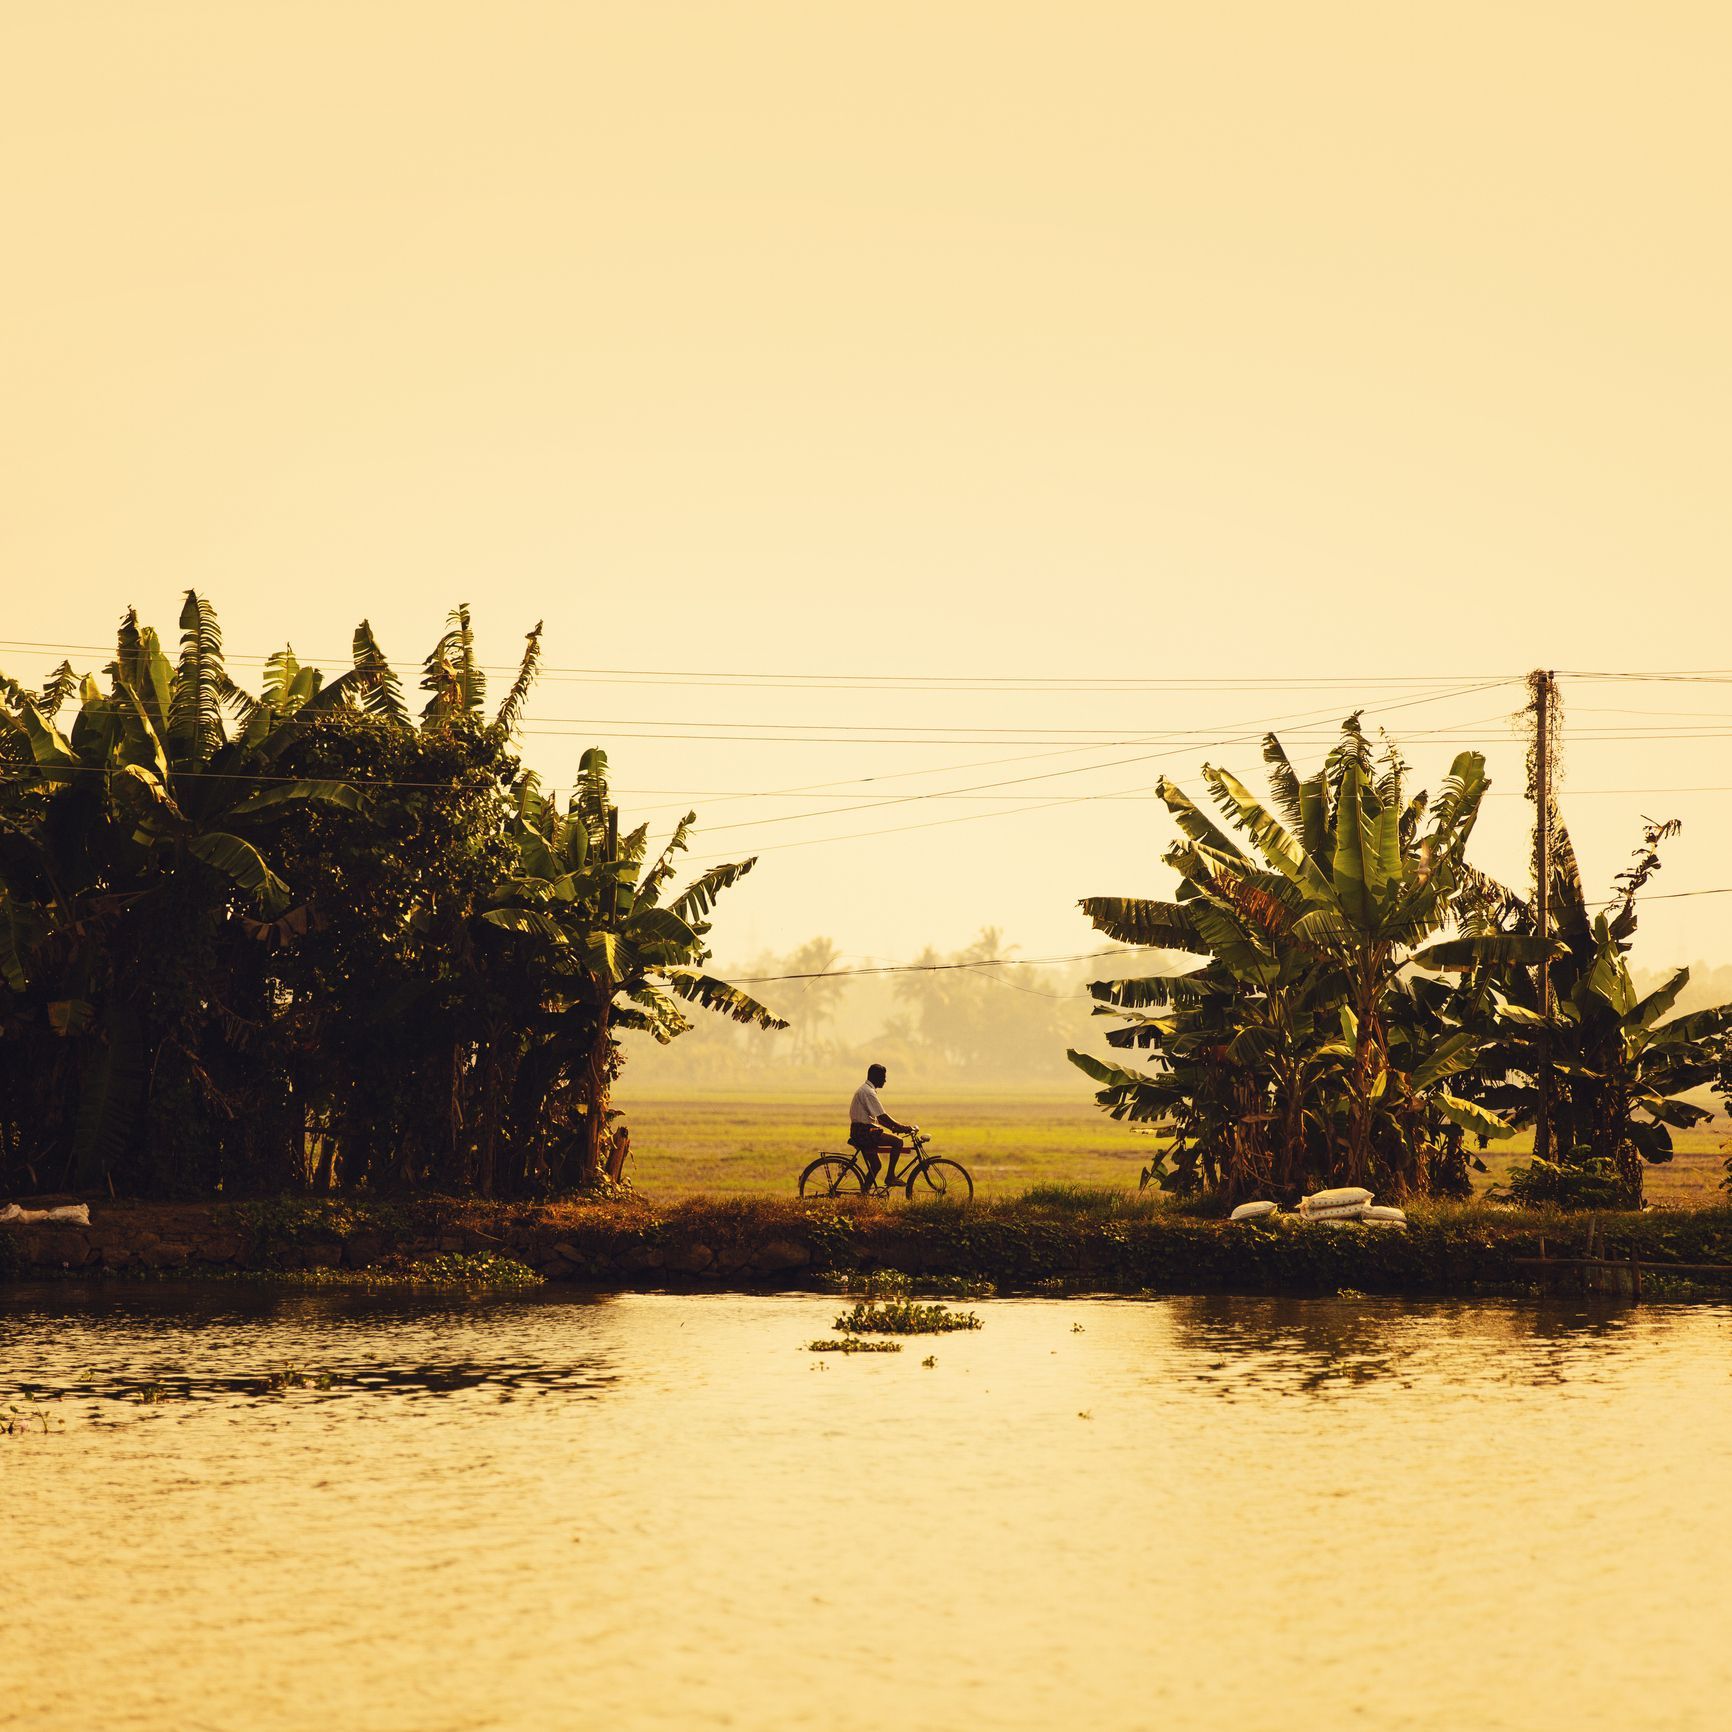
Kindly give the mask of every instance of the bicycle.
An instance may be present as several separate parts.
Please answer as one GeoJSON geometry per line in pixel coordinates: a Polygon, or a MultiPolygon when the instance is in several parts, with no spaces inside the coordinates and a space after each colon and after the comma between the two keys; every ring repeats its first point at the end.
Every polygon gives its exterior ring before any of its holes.
{"type": "MultiPolygon", "coordinates": [[[[898,1144],[897,1155],[913,1154],[911,1164],[897,1175],[896,1183],[909,1200],[949,1198],[965,1203],[973,1200],[973,1178],[958,1161],[924,1153],[932,1139],[916,1130],[906,1144],[898,1144]]],[[[865,1195],[869,1192],[868,1172],[858,1153],[826,1153],[811,1162],[801,1173],[797,1192],[802,1198],[865,1195]]]]}

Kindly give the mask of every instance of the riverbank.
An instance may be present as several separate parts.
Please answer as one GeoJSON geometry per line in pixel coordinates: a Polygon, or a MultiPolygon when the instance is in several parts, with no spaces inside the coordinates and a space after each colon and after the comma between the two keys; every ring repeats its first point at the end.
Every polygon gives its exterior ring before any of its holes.
{"type": "Polygon", "coordinates": [[[1406,1229],[1277,1219],[1264,1226],[1195,1217],[1123,1192],[1067,1189],[963,1207],[901,1202],[807,1203],[792,1199],[687,1199],[660,1205],[640,1199],[514,1205],[434,1198],[389,1202],[292,1198],[230,1204],[92,1203],[89,1227],[50,1223],[0,1229],[0,1279],[251,1275],[323,1280],[458,1272],[520,1265],[546,1279],[619,1288],[795,1286],[889,1267],[925,1278],[989,1282],[1004,1291],[1458,1294],[1596,1290],[1666,1298],[1732,1293],[1732,1208],[1598,1215],[1515,1210],[1478,1204],[1421,1206],[1406,1229]]]}

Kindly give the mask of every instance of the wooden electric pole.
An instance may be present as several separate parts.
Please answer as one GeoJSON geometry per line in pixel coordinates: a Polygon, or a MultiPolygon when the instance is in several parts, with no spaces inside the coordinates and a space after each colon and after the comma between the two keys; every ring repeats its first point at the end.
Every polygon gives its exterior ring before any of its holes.
{"type": "Polygon", "coordinates": [[[606,860],[611,872],[605,885],[604,912],[607,925],[611,928],[617,916],[618,894],[618,874],[610,869],[617,865],[619,854],[619,808],[610,804],[606,809],[605,836],[606,860]]]}
{"type": "MultiPolygon", "coordinates": [[[[1550,912],[1552,778],[1551,774],[1553,673],[1549,670],[1537,670],[1529,677],[1535,719],[1533,795],[1535,805],[1534,866],[1536,884],[1535,921],[1537,937],[1548,941],[1551,933],[1550,912]]],[[[1548,1030],[1542,1029],[1540,1041],[1540,1068],[1534,1144],[1535,1158],[1551,1159],[1551,1083],[1548,1030]]],[[[1538,965],[1538,993],[1540,1014],[1549,1020],[1552,1012],[1552,989],[1549,958],[1542,957],[1538,965]]]]}

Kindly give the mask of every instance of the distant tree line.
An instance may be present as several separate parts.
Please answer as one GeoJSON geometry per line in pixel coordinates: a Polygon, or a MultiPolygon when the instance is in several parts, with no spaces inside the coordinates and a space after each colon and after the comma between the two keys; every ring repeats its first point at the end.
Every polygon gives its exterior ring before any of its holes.
{"type": "MultiPolygon", "coordinates": [[[[1048,965],[1026,963],[1004,930],[989,925],[959,948],[925,947],[912,958],[889,966],[842,952],[830,937],[817,937],[789,950],[739,960],[727,971],[790,1020],[792,1028],[771,1038],[755,1037],[713,1019],[673,1050],[651,1053],[635,1042],[632,1072],[633,1090],[703,1086],[852,1088],[865,1064],[876,1059],[892,1067],[899,1098],[937,1095],[978,1084],[1003,1088],[1064,1089],[1076,1080],[1065,1053],[1098,1035],[1087,983],[1100,965],[1079,961],[1048,965]]],[[[1123,968],[1159,968],[1186,959],[1126,951],[1123,968]]]]}
{"type": "Polygon", "coordinates": [[[422,666],[417,713],[365,621],[354,632],[351,666],[328,678],[286,650],[271,658],[257,693],[229,677],[215,611],[189,592],[174,659],[130,611],[100,679],[64,664],[40,690],[0,677],[0,1192],[64,1187],[157,1195],[347,1186],[433,1186],[499,1196],[542,1194],[597,1180],[620,1157],[611,1100],[625,1030],[672,1041],[695,1008],[762,1029],[784,1026],[770,1010],[708,971],[711,909],[753,862],[712,866],[678,888],[673,882],[695,818],[689,813],[654,858],[643,825],[622,834],[602,752],[590,751],[563,806],[520,764],[512,741],[540,656],[540,627],[530,634],[516,679],[490,712],[467,609],[458,609],[422,666]]]}

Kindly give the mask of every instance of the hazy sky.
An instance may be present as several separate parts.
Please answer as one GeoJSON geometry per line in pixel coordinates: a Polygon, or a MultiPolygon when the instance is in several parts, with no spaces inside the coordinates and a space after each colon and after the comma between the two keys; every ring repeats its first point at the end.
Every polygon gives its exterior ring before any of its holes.
{"type": "MultiPolygon", "coordinates": [[[[1722,5],[1333,5],[650,3],[0,4],[0,367],[0,668],[36,680],[69,644],[102,645],[129,601],[170,632],[186,585],[217,601],[239,674],[284,640],[337,666],[362,613],[407,672],[460,599],[475,605],[488,661],[511,662],[537,618],[556,669],[694,671],[690,681],[562,673],[537,693],[526,753],[558,785],[591,740],[608,746],[627,811],[672,816],[689,790],[708,821],[700,853],[766,851],[717,934],[729,955],[830,933],[852,958],[895,958],[999,924],[1033,956],[1091,949],[1078,895],[1165,888],[1151,780],[1212,758],[1251,772],[1257,719],[1286,716],[1296,759],[1323,749],[1314,722],[1379,703],[1430,778],[1462,741],[1484,742],[1501,791],[1482,827],[1481,863],[1522,874],[1521,750],[1505,725],[1523,669],[1674,670],[1732,666],[1727,629],[1732,10],[1722,5]],[[871,693],[835,679],[906,675],[871,693]]],[[[1643,810],[1687,820],[1656,892],[1732,885],[1732,672],[1717,683],[1566,681],[1568,810],[1594,880],[1622,864],[1643,810]]],[[[1732,955],[1732,896],[1655,902],[1644,926],[1646,960],[1732,955]]]]}

